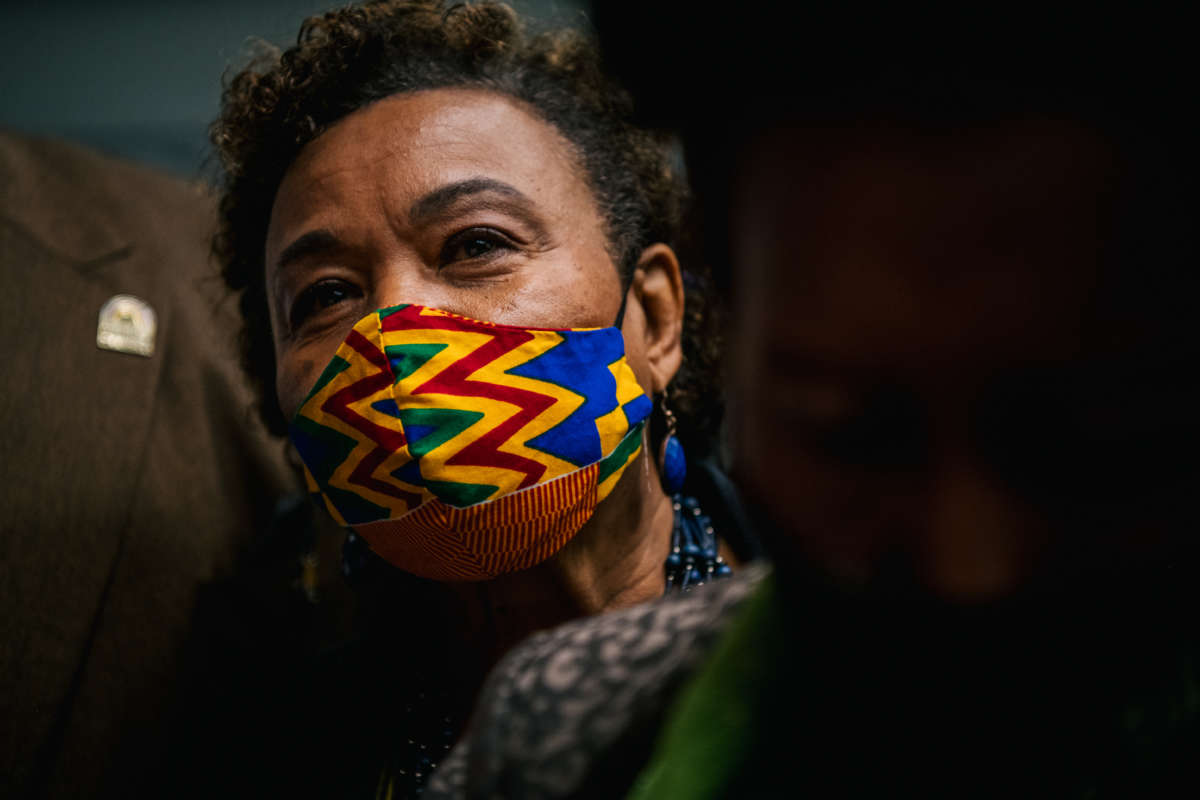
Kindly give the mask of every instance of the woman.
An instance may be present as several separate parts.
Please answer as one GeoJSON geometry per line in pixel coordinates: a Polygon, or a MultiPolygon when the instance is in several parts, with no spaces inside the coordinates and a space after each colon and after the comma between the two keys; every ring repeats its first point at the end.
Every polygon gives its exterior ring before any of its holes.
{"type": "Polygon", "coordinates": [[[665,143],[628,123],[629,101],[600,71],[595,51],[577,34],[563,32],[527,39],[512,9],[498,4],[458,7],[422,0],[339,10],[305,21],[296,46],[233,77],[212,134],[226,172],[217,249],[228,285],[242,291],[247,363],[260,388],[274,430],[289,430],[323,505],[386,561],[426,582],[392,574],[374,582],[373,610],[386,632],[353,681],[372,688],[353,712],[373,733],[359,737],[357,757],[375,768],[366,778],[386,792],[411,793],[454,738],[485,670],[521,637],[569,619],[634,604],[727,573],[707,514],[682,494],[682,453],[675,432],[712,433],[714,386],[698,392],[694,375],[712,375],[712,348],[697,304],[685,314],[685,284],[675,250],[684,190],[665,143]]]}

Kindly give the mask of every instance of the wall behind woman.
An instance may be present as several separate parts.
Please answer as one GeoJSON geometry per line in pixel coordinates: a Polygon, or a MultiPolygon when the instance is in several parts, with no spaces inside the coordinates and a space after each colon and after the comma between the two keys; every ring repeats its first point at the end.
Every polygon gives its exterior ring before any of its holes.
{"type": "MultiPolygon", "coordinates": [[[[73,0],[41,3],[5,4],[5,23],[0,29],[0,127],[76,141],[116,156],[152,165],[189,178],[201,173],[207,152],[206,131],[218,108],[221,76],[228,67],[242,65],[257,40],[286,45],[294,36],[298,20],[338,4],[335,0],[290,0],[159,2],[128,0],[98,4],[73,0]]],[[[531,18],[559,24],[586,24],[587,0],[513,0],[512,5],[531,18]]]]}

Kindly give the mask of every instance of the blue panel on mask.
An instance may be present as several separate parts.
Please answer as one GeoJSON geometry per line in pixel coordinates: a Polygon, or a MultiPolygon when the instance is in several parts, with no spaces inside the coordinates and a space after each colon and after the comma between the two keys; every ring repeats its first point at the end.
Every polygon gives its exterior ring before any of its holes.
{"type": "Polygon", "coordinates": [[[650,398],[646,395],[642,394],[627,403],[622,407],[628,421],[632,425],[645,419],[653,412],[653,404],[650,398]]]}
{"type": "Polygon", "coordinates": [[[394,399],[390,398],[386,398],[371,404],[371,408],[382,413],[392,417],[399,418],[400,414],[399,409],[394,399]]]}
{"type": "Polygon", "coordinates": [[[624,356],[624,342],[620,331],[614,328],[592,331],[559,331],[564,341],[535,359],[508,370],[510,374],[551,382],[582,396],[586,401],[562,423],[525,444],[581,467],[598,461],[604,456],[595,420],[616,408],[616,380],[607,366],[624,356]]]}
{"type": "Polygon", "coordinates": [[[418,442],[430,433],[438,429],[434,426],[426,425],[418,425],[410,423],[403,428],[407,439],[410,444],[418,442]]]}
{"type": "Polygon", "coordinates": [[[400,480],[415,486],[424,486],[424,479],[420,472],[418,461],[414,460],[407,462],[402,466],[391,473],[392,476],[400,480]]]}

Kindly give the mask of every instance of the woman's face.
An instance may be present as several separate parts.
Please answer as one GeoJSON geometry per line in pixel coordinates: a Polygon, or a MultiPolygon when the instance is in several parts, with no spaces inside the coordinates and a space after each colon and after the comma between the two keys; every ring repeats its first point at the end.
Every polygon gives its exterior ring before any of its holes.
{"type": "MultiPolygon", "coordinates": [[[[608,249],[603,219],[565,140],[550,126],[505,96],[479,90],[445,89],[394,96],[351,114],[304,148],[283,179],[274,202],[265,248],[266,283],[277,362],[277,389],[283,412],[291,417],[355,322],[377,308],[403,303],[415,303],[497,323],[534,327],[605,327],[613,324],[622,300],[621,281],[608,249]]],[[[624,329],[629,360],[642,384],[649,389],[640,331],[645,317],[627,313],[624,329]]]]}

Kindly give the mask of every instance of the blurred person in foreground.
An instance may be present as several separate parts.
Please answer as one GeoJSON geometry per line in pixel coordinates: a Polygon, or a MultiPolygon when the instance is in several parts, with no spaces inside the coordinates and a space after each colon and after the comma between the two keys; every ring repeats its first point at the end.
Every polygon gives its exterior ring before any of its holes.
{"type": "Polygon", "coordinates": [[[485,687],[472,730],[433,779],[434,796],[697,798],[832,795],[1127,797],[1196,792],[1200,733],[1200,637],[1192,615],[1197,605],[1197,432],[1194,199],[1195,126],[1181,53],[1162,19],[1020,13],[973,8],[932,17],[870,9],[759,11],[740,17],[700,17],[678,2],[646,14],[615,2],[597,10],[604,43],[649,117],[682,127],[713,250],[726,259],[736,307],[735,472],[752,503],[777,571],[753,588],[738,580],[696,596],[580,623],[535,638],[500,664],[485,687]],[[619,632],[635,624],[648,633],[641,646],[620,646],[619,632]]]}
{"type": "Polygon", "coordinates": [[[218,250],[229,287],[241,292],[248,369],[261,390],[268,423],[297,446],[318,504],[352,533],[346,564],[374,623],[364,640],[306,671],[270,678],[245,709],[262,708],[270,695],[286,699],[279,714],[255,713],[265,726],[239,729],[240,744],[217,736],[219,766],[202,776],[244,789],[259,778],[269,793],[414,795],[457,737],[488,667],[524,636],[570,619],[635,604],[730,574],[728,559],[744,543],[717,474],[698,463],[719,419],[719,381],[702,271],[682,268],[676,252],[686,188],[667,140],[629,123],[629,97],[602,72],[594,45],[577,30],[530,31],[512,7],[492,2],[457,5],[411,0],[343,7],[305,20],[293,47],[267,54],[231,78],[212,134],[224,171],[218,250]],[[695,461],[686,486],[678,433],[695,461]]]}
{"type": "MultiPolygon", "coordinates": [[[[226,606],[223,613],[205,603],[270,527],[278,497],[299,487],[296,474],[252,414],[252,395],[237,366],[235,310],[208,258],[214,206],[203,188],[69,144],[0,132],[0,334],[3,359],[0,416],[6,427],[0,443],[0,795],[10,798],[138,795],[160,786],[158,773],[167,740],[188,734],[178,724],[199,685],[214,686],[230,662],[224,645],[262,616],[254,609],[226,606]],[[197,615],[209,620],[202,627],[216,637],[197,635],[197,615]]],[[[274,640],[264,626],[253,632],[255,640],[274,640]]]]}

